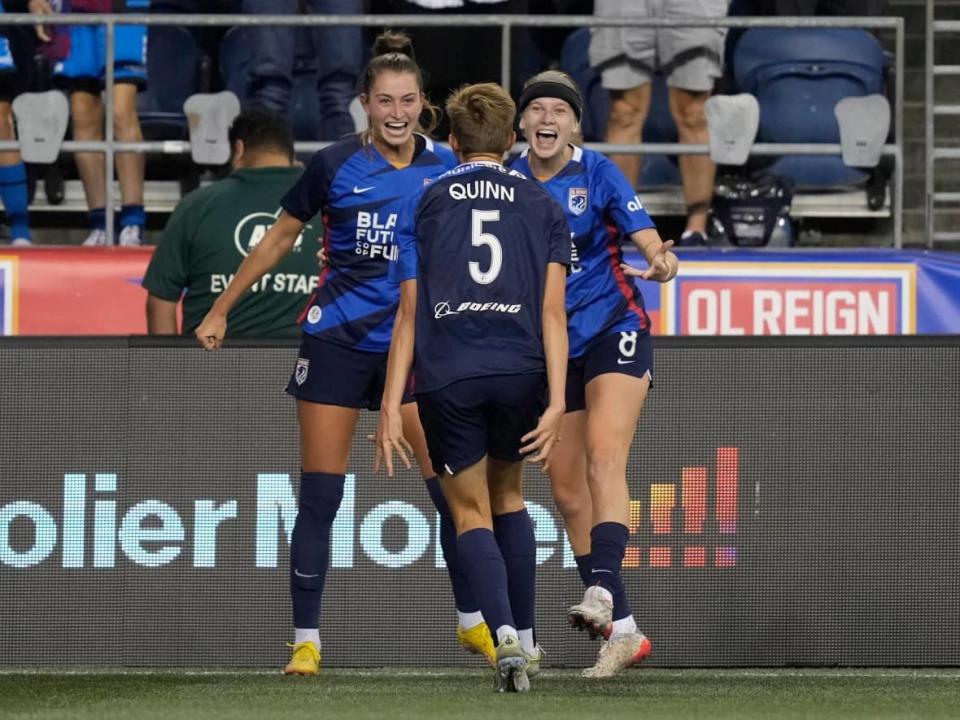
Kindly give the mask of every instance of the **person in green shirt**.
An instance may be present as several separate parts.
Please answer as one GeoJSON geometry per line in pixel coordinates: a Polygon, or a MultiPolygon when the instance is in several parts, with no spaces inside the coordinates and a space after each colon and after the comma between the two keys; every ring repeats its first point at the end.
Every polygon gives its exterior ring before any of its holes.
{"type": "MultiPolygon", "coordinates": [[[[293,136],[283,117],[259,107],[242,112],[230,127],[232,173],[224,179],[190,193],[180,201],[169,220],[141,283],[148,292],[146,307],[148,334],[192,334],[231,279],[242,261],[275,222],[281,198],[300,176],[303,168],[294,166],[293,136]],[[178,328],[178,307],[182,299],[183,327],[178,328]]],[[[300,337],[298,319],[318,280],[317,254],[323,226],[318,217],[305,224],[293,250],[272,272],[265,275],[237,304],[230,313],[229,337],[300,337]]]]}

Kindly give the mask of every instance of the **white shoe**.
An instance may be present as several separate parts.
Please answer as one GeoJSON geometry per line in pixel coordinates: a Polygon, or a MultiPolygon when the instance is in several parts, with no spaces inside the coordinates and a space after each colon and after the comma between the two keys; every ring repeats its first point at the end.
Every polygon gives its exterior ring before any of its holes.
{"type": "Polygon", "coordinates": [[[134,247],[142,245],[142,232],[140,227],[135,225],[130,225],[122,228],[119,234],[118,245],[126,247],[134,247]]]}
{"type": "Polygon", "coordinates": [[[30,246],[33,244],[31,240],[26,238],[16,238],[11,240],[10,245],[13,246],[30,246]]]}
{"type": "Polygon", "coordinates": [[[601,678],[612,677],[621,670],[639,663],[652,653],[652,643],[641,632],[616,634],[602,644],[596,661],[593,666],[582,671],[581,676],[591,678],[601,678]]]}
{"type": "Polygon", "coordinates": [[[89,234],[82,244],[84,246],[90,247],[95,246],[107,246],[107,241],[106,232],[101,229],[92,229],[89,234]]]}
{"type": "Polygon", "coordinates": [[[517,638],[513,636],[506,636],[496,649],[497,664],[496,669],[496,682],[495,689],[499,692],[513,692],[524,693],[529,691],[530,685],[527,673],[527,658],[521,647],[517,638]]]}
{"type": "Polygon", "coordinates": [[[545,654],[540,645],[536,644],[533,653],[528,653],[524,650],[524,655],[527,661],[527,666],[526,671],[528,678],[535,677],[541,671],[541,663],[545,655],[545,654]]]}
{"type": "Polygon", "coordinates": [[[573,606],[568,609],[568,621],[572,626],[581,630],[586,629],[590,632],[591,637],[597,637],[612,621],[613,604],[611,595],[607,590],[598,585],[586,588],[583,599],[579,604],[573,606]]]}

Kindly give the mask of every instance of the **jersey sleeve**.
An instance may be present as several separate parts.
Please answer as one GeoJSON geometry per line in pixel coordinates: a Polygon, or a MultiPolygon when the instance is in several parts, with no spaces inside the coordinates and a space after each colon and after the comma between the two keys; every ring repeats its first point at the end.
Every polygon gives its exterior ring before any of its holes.
{"type": "Polygon", "coordinates": [[[196,224],[190,219],[196,216],[191,210],[195,204],[195,199],[188,196],[176,208],[169,219],[158,244],[153,254],[141,284],[149,293],[167,301],[175,302],[179,300],[185,288],[189,285],[188,259],[188,249],[191,229],[196,224]]]}
{"type": "Polygon", "coordinates": [[[327,201],[331,179],[326,157],[322,151],[318,151],[313,157],[306,168],[297,181],[282,198],[280,204],[285,212],[305,223],[322,210],[327,201]]]}
{"type": "Polygon", "coordinates": [[[635,190],[616,166],[608,159],[603,157],[594,169],[596,186],[600,192],[600,198],[604,209],[610,214],[620,231],[627,235],[640,230],[656,227],[644,208],[635,190]]]}
{"type": "Polygon", "coordinates": [[[549,249],[548,262],[552,262],[570,266],[572,262],[572,250],[571,233],[563,210],[557,202],[550,198],[549,204],[551,209],[549,232],[549,249]]]}
{"type": "Polygon", "coordinates": [[[398,284],[417,277],[418,257],[416,243],[416,223],[418,207],[419,193],[407,199],[403,207],[394,237],[397,247],[397,256],[390,264],[388,270],[388,280],[393,283],[398,284]]]}

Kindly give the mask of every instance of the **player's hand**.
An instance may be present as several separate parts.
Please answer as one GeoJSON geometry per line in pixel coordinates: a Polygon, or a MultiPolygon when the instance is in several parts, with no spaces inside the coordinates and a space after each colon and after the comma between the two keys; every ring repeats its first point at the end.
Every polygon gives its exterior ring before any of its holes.
{"type": "Polygon", "coordinates": [[[668,282],[676,276],[679,266],[678,257],[669,250],[675,243],[671,240],[666,240],[648,261],[648,269],[640,270],[625,263],[620,264],[622,269],[626,275],[659,282],[668,282]]]}
{"type": "Polygon", "coordinates": [[[529,455],[527,459],[531,462],[542,462],[542,469],[545,473],[549,466],[549,457],[551,452],[560,438],[560,429],[565,410],[563,406],[557,407],[548,407],[542,415],[536,428],[522,438],[521,442],[526,443],[520,450],[522,454],[529,455]]]}
{"type": "Polygon", "coordinates": [[[204,318],[195,331],[195,336],[202,347],[206,350],[211,351],[219,349],[222,346],[226,331],[227,325],[226,319],[223,315],[215,314],[211,311],[204,318]]]}
{"type": "MultiPolygon", "coordinates": [[[[51,15],[55,13],[47,0],[29,0],[28,11],[34,14],[51,15]]],[[[45,25],[36,25],[35,29],[37,36],[44,43],[52,41],[52,33],[45,25]]]]}
{"type": "Polygon", "coordinates": [[[376,448],[373,470],[374,474],[378,473],[382,462],[385,466],[388,478],[394,477],[393,454],[395,450],[400,459],[408,470],[412,468],[410,457],[414,454],[413,449],[404,436],[402,417],[399,408],[393,409],[383,406],[381,410],[376,434],[373,438],[376,448]]]}

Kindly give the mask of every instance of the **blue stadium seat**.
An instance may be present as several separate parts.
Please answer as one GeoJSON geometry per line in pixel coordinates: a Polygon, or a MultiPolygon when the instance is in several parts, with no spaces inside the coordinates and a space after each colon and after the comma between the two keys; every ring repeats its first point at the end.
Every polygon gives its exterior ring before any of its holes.
{"type": "MultiPolygon", "coordinates": [[[[743,34],[734,51],[734,75],[739,89],[757,96],[760,107],[760,124],[757,141],[792,143],[839,143],[839,128],[834,112],[835,104],[844,97],[884,93],[885,55],[877,39],[866,30],[831,28],[755,28],[743,34]]],[[[868,177],[864,172],[844,165],[840,157],[812,156],[783,156],[771,164],[768,171],[792,178],[799,187],[826,188],[862,183],[868,177]]]]}
{"type": "MultiPolygon", "coordinates": [[[[600,76],[590,67],[588,54],[590,38],[589,28],[581,28],[568,36],[562,48],[560,60],[560,69],[572,76],[581,89],[584,100],[584,109],[581,125],[585,142],[602,142],[605,136],[610,104],[608,92],[603,88],[600,76]]],[[[662,76],[656,75],[654,79],[651,107],[643,130],[643,141],[648,142],[676,142],[678,137],[677,130],[669,109],[666,83],[662,76]]],[[[638,184],[642,187],[651,187],[679,185],[681,181],[675,156],[645,155],[638,184]]]]}
{"type": "Polygon", "coordinates": [[[169,139],[185,139],[188,135],[187,121],[183,113],[183,103],[192,94],[206,90],[201,80],[204,57],[192,33],[183,27],[154,25],[148,28],[148,85],[145,91],[138,94],[138,112],[145,138],[150,140],[169,139]]]}

